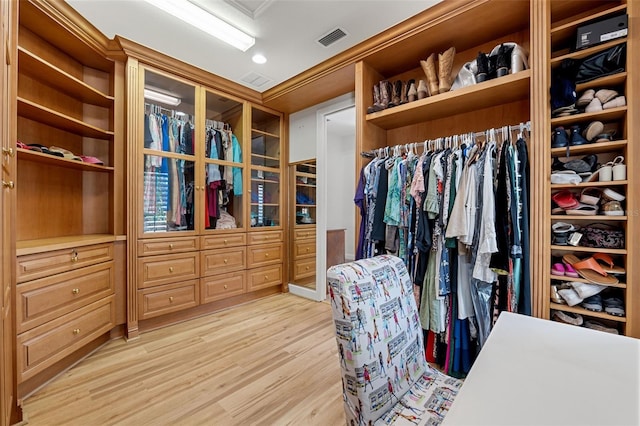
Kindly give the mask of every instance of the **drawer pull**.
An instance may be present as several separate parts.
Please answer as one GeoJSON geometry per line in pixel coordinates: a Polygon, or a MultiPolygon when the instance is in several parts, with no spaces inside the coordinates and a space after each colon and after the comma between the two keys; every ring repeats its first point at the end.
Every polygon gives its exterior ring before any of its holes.
{"type": "Polygon", "coordinates": [[[73,330],[73,334],[76,335],[80,334],[80,330],[81,329],[77,328],[73,330]]]}
{"type": "Polygon", "coordinates": [[[268,258],[269,257],[269,253],[265,253],[265,257],[268,258]]]}
{"type": "Polygon", "coordinates": [[[223,261],[226,265],[228,263],[228,259],[224,259],[223,261]]]}
{"type": "Polygon", "coordinates": [[[224,241],[225,246],[227,243],[228,245],[228,241],[226,238],[224,241]]]}
{"type": "Polygon", "coordinates": [[[172,250],[174,247],[173,243],[170,243],[169,245],[169,249],[172,250]]]}
{"type": "Polygon", "coordinates": [[[309,252],[310,250],[310,249],[308,246],[306,249],[306,252],[309,252]]]}
{"type": "Polygon", "coordinates": [[[15,185],[13,181],[9,181],[7,182],[3,180],[2,183],[3,187],[7,188],[12,189],[16,186],[15,185]]]}
{"type": "Polygon", "coordinates": [[[169,302],[172,303],[174,299],[175,298],[171,296],[170,298],[169,296],[169,302]]]}
{"type": "Polygon", "coordinates": [[[227,289],[228,287],[229,286],[225,284],[224,287],[224,289],[227,289]]]}
{"type": "Polygon", "coordinates": [[[169,267],[169,272],[172,273],[174,269],[173,267],[169,267]]]}
{"type": "Polygon", "coordinates": [[[305,269],[308,270],[310,269],[308,265],[305,269]]]}
{"type": "Polygon", "coordinates": [[[15,155],[15,150],[14,152],[13,148],[7,148],[3,147],[2,149],[3,155],[10,157],[14,157],[15,155]]]}
{"type": "Polygon", "coordinates": [[[270,279],[269,278],[268,275],[265,275],[264,278],[266,280],[270,279]]]}
{"type": "Polygon", "coordinates": [[[78,260],[78,253],[74,250],[73,249],[71,256],[71,261],[73,262],[77,262],[78,260]]]}
{"type": "Polygon", "coordinates": [[[78,288],[73,288],[72,290],[72,294],[76,295],[80,293],[78,292],[80,292],[78,288]]]}

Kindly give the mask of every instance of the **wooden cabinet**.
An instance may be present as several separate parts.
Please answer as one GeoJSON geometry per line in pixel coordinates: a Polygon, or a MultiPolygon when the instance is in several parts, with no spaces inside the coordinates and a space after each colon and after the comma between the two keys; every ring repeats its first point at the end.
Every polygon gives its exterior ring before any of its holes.
{"type": "MultiPolygon", "coordinates": [[[[246,282],[247,270],[282,263],[282,175],[280,155],[282,148],[282,114],[261,107],[235,94],[246,92],[238,86],[229,91],[226,82],[124,39],[118,39],[128,57],[127,62],[129,90],[127,94],[129,145],[129,191],[134,194],[128,219],[131,241],[130,263],[137,266],[129,274],[130,286],[135,290],[130,305],[139,307],[131,317],[127,332],[131,338],[139,331],[138,321],[154,318],[153,324],[171,323],[174,318],[187,318],[191,312],[202,314],[207,309],[199,305],[211,304],[212,309],[237,300],[250,300],[253,289],[246,282]]],[[[275,277],[283,274],[272,274],[268,284],[261,282],[260,289],[281,284],[275,277]]]]}
{"type": "Polygon", "coordinates": [[[293,227],[291,234],[290,253],[290,282],[296,284],[315,288],[316,266],[316,184],[316,166],[315,159],[295,163],[290,165],[291,173],[290,179],[292,214],[291,222],[293,227]]]}

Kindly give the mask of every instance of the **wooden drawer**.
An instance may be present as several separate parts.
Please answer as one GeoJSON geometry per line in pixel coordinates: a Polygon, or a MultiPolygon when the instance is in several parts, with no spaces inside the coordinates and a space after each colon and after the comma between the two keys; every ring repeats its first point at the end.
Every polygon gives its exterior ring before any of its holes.
{"type": "Polygon", "coordinates": [[[76,269],[95,264],[113,260],[113,243],[105,243],[93,245],[81,246],[76,248],[66,249],[20,256],[17,259],[17,265],[16,274],[18,283],[76,269]]]}
{"type": "Polygon", "coordinates": [[[200,298],[201,305],[218,300],[242,294],[246,292],[245,283],[245,271],[240,272],[234,272],[201,279],[200,298]]]}
{"type": "Polygon", "coordinates": [[[139,306],[139,318],[142,320],[198,306],[199,302],[199,280],[192,280],[146,289],[139,292],[138,300],[139,306]]]}
{"type": "Polygon", "coordinates": [[[22,382],[28,379],[64,358],[101,335],[109,331],[114,326],[115,310],[114,296],[107,297],[40,326],[18,335],[17,340],[17,360],[18,381],[22,382]]]}
{"type": "Polygon", "coordinates": [[[251,270],[248,271],[248,287],[247,289],[249,292],[257,290],[282,284],[282,264],[277,265],[251,270]]]}
{"type": "Polygon", "coordinates": [[[311,229],[295,229],[294,232],[294,240],[298,240],[310,238],[314,238],[314,240],[316,235],[316,231],[315,227],[311,229]]]}
{"type": "Polygon", "coordinates": [[[201,237],[201,246],[202,250],[217,249],[228,247],[245,246],[247,239],[246,233],[236,233],[232,234],[228,234],[212,236],[205,236],[201,237]]]}
{"type": "Polygon", "coordinates": [[[294,244],[294,257],[295,259],[307,257],[314,257],[316,253],[316,243],[315,239],[311,240],[296,241],[294,244]]]}
{"type": "Polygon", "coordinates": [[[114,293],[114,261],[91,266],[31,281],[17,286],[16,290],[17,294],[16,308],[17,318],[17,333],[23,332],[110,295],[114,293]]]}
{"type": "Polygon", "coordinates": [[[316,260],[314,256],[310,258],[301,260],[295,262],[294,267],[294,275],[293,279],[294,281],[312,276],[314,276],[316,272],[316,260]]]}
{"type": "Polygon", "coordinates": [[[172,283],[189,279],[195,279],[199,278],[199,260],[200,252],[194,252],[186,254],[153,256],[140,258],[138,260],[139,288],[144,288],[172,283]]]}
{"type": "Polygon", "coordinates": [[[236,247],[224,249],[203,251],[201,253],[201,276],[205,276],[229,272],[243,270],[246,268],[246,249],[245,245],[240,247],[236,247]]]}
{"type": "Polygon", "coordinates": [[[273,242],[279,242],[283,240],[283,231],[267,231],[265,232],[250,232],[248,239],[248,245],[252,245],[273,242]]]}
{"type": "Polygon", "coordinates": [[[167,238],[142,240],[138,241],[138,255],[141,256],[168,254],[195,251],[199,249],[199,239],[196,237],[184,237],[182,238],[167,238]]]}
{"type": "Polygon", "coordinates": [[[275,244],[268,244],[251,247],[248,247],[248,260],[247,262],[248,268],[253,268],[282,262],[282,243],[275,244]]]}

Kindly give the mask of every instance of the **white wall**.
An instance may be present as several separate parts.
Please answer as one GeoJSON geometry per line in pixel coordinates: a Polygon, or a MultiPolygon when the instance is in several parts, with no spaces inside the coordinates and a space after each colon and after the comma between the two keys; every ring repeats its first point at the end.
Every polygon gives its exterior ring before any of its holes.
{"type": "Polygon", "coordinates": [[[355,207],[354,200],[355,190],[354,186],[355,178],[354,168],[355,162],[355,132],[349,135],[335,135],[332,131],[332,125],[329,121],[327,136],[327,148],[330,167],[330,172],[327,177],[327,188],[329,205],[327,211],[327,229],[346,229],[345,242],[345,256],[347,260],[353,260],[355,256],[355,218],[354,211],[355,207]]]}

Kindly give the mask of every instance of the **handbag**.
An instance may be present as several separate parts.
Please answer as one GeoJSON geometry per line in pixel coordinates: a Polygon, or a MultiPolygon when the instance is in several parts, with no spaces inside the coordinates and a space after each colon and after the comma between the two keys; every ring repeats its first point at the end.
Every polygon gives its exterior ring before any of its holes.
{"type": "Polygon", "coordinates": [[[579,232],[583,235],[579,244],[585,247],[613,249],[625,249],[625,238],[624,231],[620,228],[604,223],[592,223],[581,228],[579,232]]]}
{"type": "Polygon", "coordinates": [[[625,71],[626,57],[626,43],[623,44],[617,45],[588,57],[582,61],[578,68],[575,80],[576,83],[583,83],[605,76],[625,71]]]}

